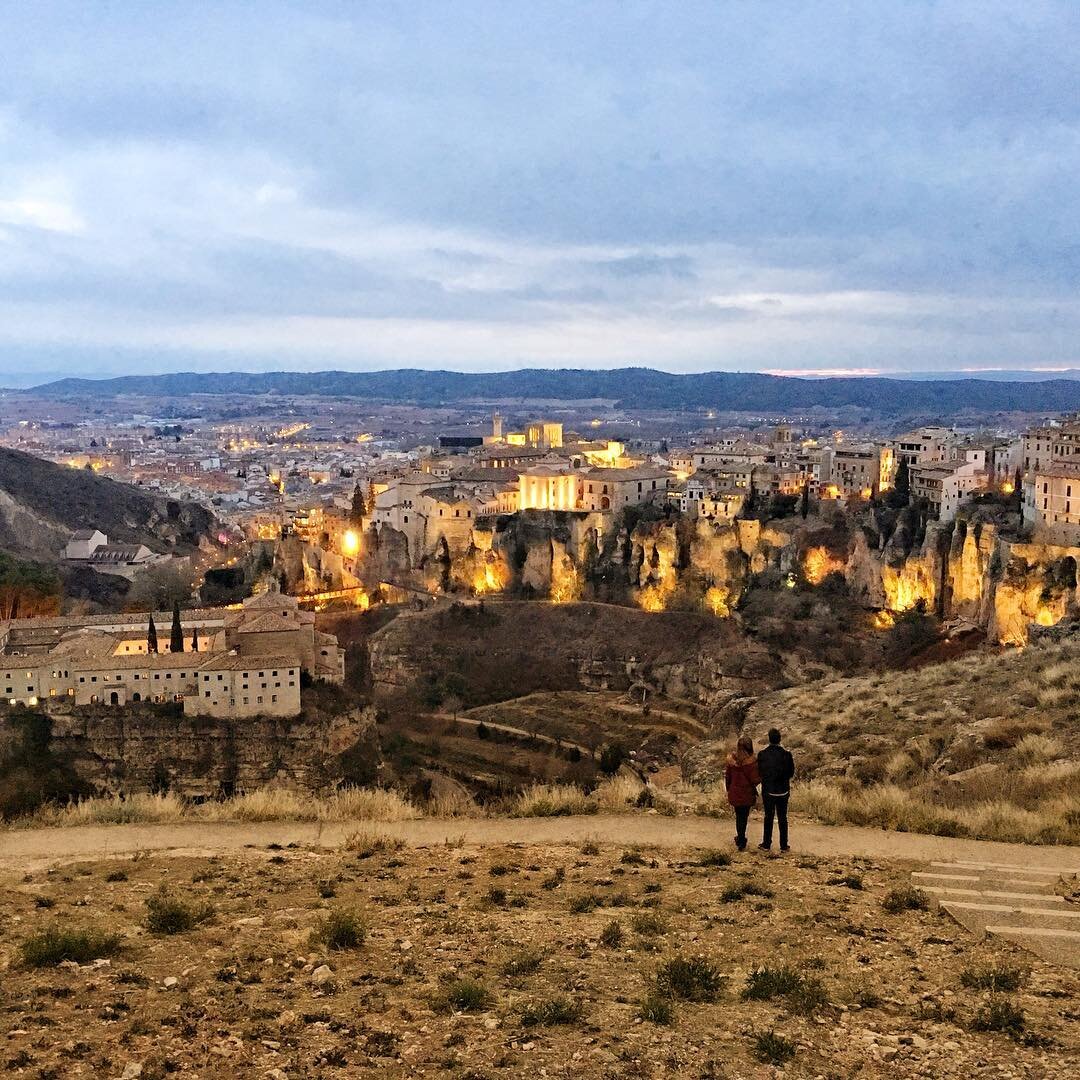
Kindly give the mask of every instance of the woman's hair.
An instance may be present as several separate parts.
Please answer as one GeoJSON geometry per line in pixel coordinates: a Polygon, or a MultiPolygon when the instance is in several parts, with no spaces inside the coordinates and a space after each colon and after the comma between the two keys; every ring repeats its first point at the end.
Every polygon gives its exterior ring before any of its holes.
{"type": "Polygon", "coordinates": [[[748,755],[753,755],[753,744],[752,739],[748,736],[745,735],[740,737],[737,743],[737,750],[748,755]]]}

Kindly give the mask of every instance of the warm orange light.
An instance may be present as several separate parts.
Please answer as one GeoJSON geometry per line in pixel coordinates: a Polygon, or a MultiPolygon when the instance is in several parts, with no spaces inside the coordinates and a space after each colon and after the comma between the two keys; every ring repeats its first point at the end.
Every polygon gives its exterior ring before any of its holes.
{"type": "Polygon", "coordinates": [[[1002,482],[1001,489],[1002,493],[1007,495],[1012,494],[1015,490],[1015,485],[1009,481],[1002,482]]]}
{"type": "Polygon", "coordinates": [[[728,590],[721,586],[712,586],[707,589],[704,599],[706,608],[718,617],[727,617],[731,615],[729,604],[730,595],[728,590]]]}
{"type": "Polygon", "coordinates": [[[342,553],[346,556],[354,556],[358,553],[360,546],[360,542],[359,537],[355,530],[350,529],[345,531],[342,538],[342,553]]]}

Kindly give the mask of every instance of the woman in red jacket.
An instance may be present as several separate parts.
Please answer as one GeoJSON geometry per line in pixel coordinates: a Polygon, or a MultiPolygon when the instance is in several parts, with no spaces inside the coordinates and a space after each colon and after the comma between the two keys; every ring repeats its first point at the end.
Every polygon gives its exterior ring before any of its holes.
{"type": "Polygon", "coordinates": [[[741,736],[738,741],[736,748],[727,758],[725,764],[725,779],[728,801],[734,809],[737,833],[735,839],[736,848],[740,851],[745,850],[747,843],[746,832],[750,810],[755,805],[757,797],[757,786],[760,782],[760,775],[756,758],[754,754],[752,740],[747,736],[741,736]]]}

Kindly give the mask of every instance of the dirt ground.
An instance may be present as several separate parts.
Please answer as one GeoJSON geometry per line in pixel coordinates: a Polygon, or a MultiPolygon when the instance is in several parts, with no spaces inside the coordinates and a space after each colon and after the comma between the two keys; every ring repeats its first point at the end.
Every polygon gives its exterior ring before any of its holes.
{"type": "Polygon", "coordinates": [[[1051,967],[1001,941],[978,941],[933,908],[888,914],[881,901],[910,881],[906,864],[835,856],[742,854],[722,866],[701,848],[636,848],[609,841],[414,845],[363,834],[342,848],[266,845],[211,855],[126,854],[25,873],[2,870],[4,908],[0,928],[0,1072],[25,1077],[237,1077],[452,1076],[467,1080],[501,1077],[700,1078],[900,1076],[1060,1077],[1080,1070],[1080,981],[1076,972],[1051,967]],[[21,947],[46,928],[107,930],[120,936],[116,953],[88,962],[29,968],[21,947]],[[149,904],[161,896],[186,905],[196,924],[173,935],[148,930],[149,904]],[[367,933],[358,946],[337,949],[313,936],[330,916],[357,913],[367,933]],[[788,969],[771,1000],[745,999],[749,977],[760,966],[788,969]],[[992,971],[1017,988],[993,991],[963,985],[992,971]],[[986,1017],[1008,1017],[1012,1032],[974,1030],[986,1017]]]}

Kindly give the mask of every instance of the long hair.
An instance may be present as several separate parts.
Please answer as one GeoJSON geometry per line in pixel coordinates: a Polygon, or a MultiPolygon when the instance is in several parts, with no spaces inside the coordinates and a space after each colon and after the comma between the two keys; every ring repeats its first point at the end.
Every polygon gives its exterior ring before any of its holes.
{"type": "Polygon", "coordinates": [[[738,740],[736,746],[736,754],[744,758],[748,758],[752,757],[754,752],[752,739],[748,735],[743,735],[738,740]]]}

